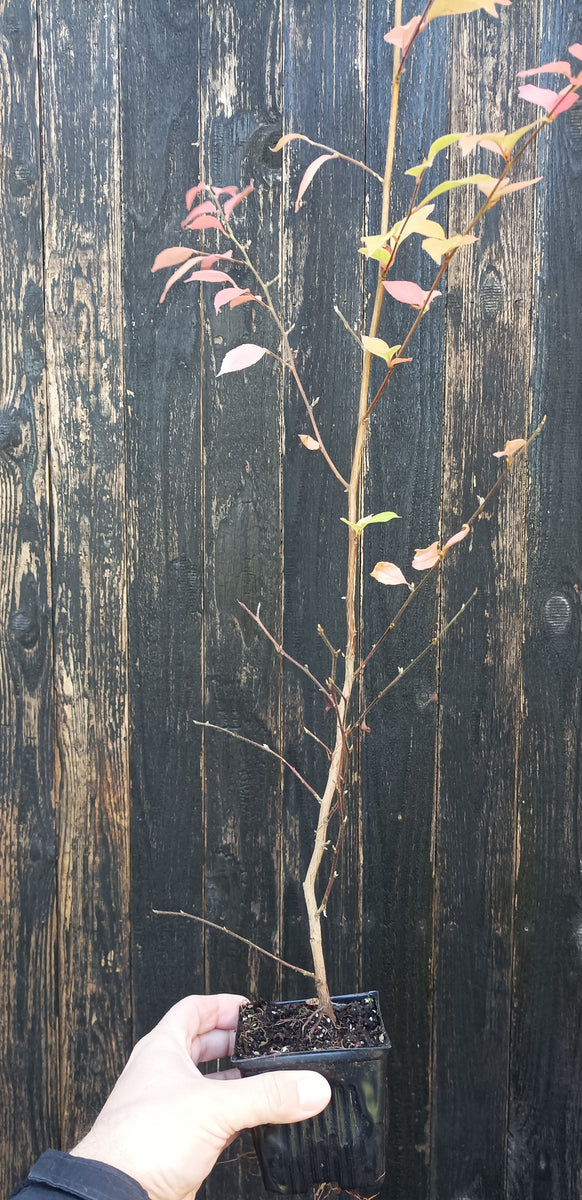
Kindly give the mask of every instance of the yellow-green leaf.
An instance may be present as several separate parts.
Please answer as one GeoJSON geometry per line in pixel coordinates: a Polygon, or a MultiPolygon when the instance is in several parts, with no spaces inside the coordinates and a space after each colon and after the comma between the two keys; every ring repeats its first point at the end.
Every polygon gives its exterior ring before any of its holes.
{"type": "Polygon", "coordinates": [[[477,241],[477,237],[471,233],[464,235],[457,235],[450,238],[427,238],[422,243],[422,247],[439,266],[442,261],[443,257],[452,250],[456,249],[461,246],[467,244],[477,241]]]}
{"type": "Polygon", "coordinates": [[[416,178],[432,165],[437,154],[442,150],[466,136],[464,133],[443,135],[437,139],[432,143],[427,156],[422,163],[415,167],[409,169],[405,173],[416,178]]]}
{"type": "Polygon", "coordinates": [[[367,352],[381,358],[388,363],[395,357],[400,349],[400,344],[391,347],[382,339],[375,337],[371,337],[364,335],[361,340],[364,348],[367,352]]]}
{"type": "Polygon", "coordinates": [[[424,202],[430,200],[455,188],[475,183],[478,186],[484,182],[489,180],[491,176],[480,174],[476,174],[459,180],[449,180],[445,181],[436,187],[424,198],[424,202]]]}
{"type": "Polygon", "coordinates": [[[437,17],[467,13],[482,9],[494,17],[498,16],[496,4],[507,6],[511,5],[511,0],[434,0],[428,12],[426,19],[427,23],[437,17]]]}
{"type": "Polygon", "coordinates": [[[385,523],[395,519],[400,519],[399,515],[391,511],[388,511],[361,518],[358,522],[353,523],[342,517],[341,520],[351,528],[359,535],[367,525],[374,523],[385,523]]]}

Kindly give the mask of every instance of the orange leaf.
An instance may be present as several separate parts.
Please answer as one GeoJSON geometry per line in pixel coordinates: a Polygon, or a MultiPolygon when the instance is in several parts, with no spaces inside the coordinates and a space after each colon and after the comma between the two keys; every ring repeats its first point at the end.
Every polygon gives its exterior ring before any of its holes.
{"type": "Polygon", "coordinates": [[[424,549],[416,549],[415,556],[412,562],[412,567],[416,570],[420,571],[429,569],[435,565],[439,560],[442,555],[437,542],[435,541],[428,547],[424,549]]]}
{"type": "Polygon", "coordinates": [[[508,465],[510,465],[514,454],[526,445],[526,440],[522,438],[508,440],[505,444],[504,449],[493,453],[493,456],[501,458],[506,457],[508,461],[508,465]]]}
{"type": "Polygon", "coordinates": [[[299,440],[303,443],[304,447],[311,451],[315,451],[320,450],[320,445],[317,440],[309,435],[305,434],[299,434],[299,440]]]}
{"type": "Polygon", "coordinates": [[[464,524],[460,531],[450,537],[443,548],[445,550],[464,539],[470,533],[470,527],[468,524],[464,524]]]}

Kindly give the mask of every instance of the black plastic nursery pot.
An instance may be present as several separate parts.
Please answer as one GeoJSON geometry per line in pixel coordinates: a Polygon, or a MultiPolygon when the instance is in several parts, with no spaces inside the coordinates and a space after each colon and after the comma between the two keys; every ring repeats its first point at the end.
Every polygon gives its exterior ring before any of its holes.
{"type": "Polygon", "coordinates": [[[327,1077],[333,1095],[327,1108],[316,1117],[290,1125],[264,1125],[253,1129],[253,1140],[267,1191],[282,1194],[304,1193],[319,1183],[335,1183],[347,1190],[364,1190],[381,1183],[385,1173],[385,1150],[387,1119],[386,1084],[387,1053],[391,1046],[381,1018],[377,991],[332,997],[334,1004],[343,1004],[359,1000],[374,1003],[384,1041],[380,1045],[328,1050],[309,1050],[304,1053],[269,1053],[254,1057],[242,1057],[236,1049],[231,1061],[244,1077],[268,1071],[306,1069],[315,1070],[327,1077]]]}

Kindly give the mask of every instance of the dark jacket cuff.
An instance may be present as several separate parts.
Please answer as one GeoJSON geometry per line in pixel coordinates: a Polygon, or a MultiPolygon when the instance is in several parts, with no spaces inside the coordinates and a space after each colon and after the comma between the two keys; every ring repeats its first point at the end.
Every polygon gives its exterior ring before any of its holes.
{"type": "Polygon", "coordinates": [[[23,1200],[57,1200],[57,1196],[76,1197],[80,1200],[149,1200],[147,1193],[136,1180],[110,1165],[94,1160],[86,1159],[49,1149],[40,1157],[19,1189],[18,1194],[24,1193],[23,1200]]]}

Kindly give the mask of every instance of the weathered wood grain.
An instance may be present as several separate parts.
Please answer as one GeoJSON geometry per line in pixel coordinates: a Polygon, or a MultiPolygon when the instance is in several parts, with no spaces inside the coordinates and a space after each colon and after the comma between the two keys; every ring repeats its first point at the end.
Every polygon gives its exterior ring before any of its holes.
{"type": "MultiPolygon", "coordinates": [[[[359,324],[362,304],[362,260],[358,253],[365,199],[363,171],[344,162],[325,163],[295,214],[296,190],[306,167],[321,151],[293,143],[285,156],[283,260],[284,298],[287,325],[294,324],[291,340],[304,386],[315,413],[326,449],[342,474],[348,473],[357,412],[360,351],[333,310],[336,303],[350,324],[359,324]]],[[[320,454],[308,452],[298,439],[311,426],[294,382],[287,379],[285,397],[284,524],[285,593],[284,640],[287,650],[323,681],[332,671],[331,657],[316,629],[320,624],[333,647],[345,646],[345,590],[348,532],[339,519],[346,514],[345,493],[320,454]]],[[[285,10],[284,132],[297,131],[359,158],[365,145],[365,62],[366,6],[357,0],[338,7],[325,3],[289,3],[285,10]]],[[[361,821],[358,772],[355,764],[346,798],[348,820],[342,844],[340,876],[332,890],[323,934],[328,950],[329,983],[333,993],[357,991],[360,977],[360,855],[361,821]]],[[[286,958],[309,968],[310,958],[302,882],[312,849],[316,818],[313,797],[292,778],[285,779],[283,819],[284,887],[284,952],[286,958]]],[[[334,737],[335,717],[325,713],[321,695],[305,677],[286,667],[284,699],[285,755],[319,791],[324,789],[327,763],[325,753],[305,731],[305,727],[325,742],[334,737]]],[[[299,977],[285,979],[287,994],[305,995],[305,986],[299,977]]],[[[325,892],[332,852],[323,867],[320,896],[325,892]]]]}
{"type": "Polygon", "coordinates": [[[0,142],[3,158],[0,174],[0,525],[0,848],[2,856],[0,891],[0,1190],[7,1195],[47,1143],[58,1140],[55,937],[55,839],[52,799],[50,572],[46,462],[46,406],[43,382],[43,317],[39,124],[37,98],[38,60],[34,4],[0,4],[0,142]]]}
{"type": "MultiPolygon", "coordinates": [[[[437,703],[436,653],[431,655],[369,714],[370,733],[362,741],[363,868],[363,983],[380,989],[384,1016],[392,1042],[389,1064],[390,1129],[385,1193],[391,1197],[426,1196],[428,1190],[432,1008],[433,837],[437,703]]],[[[385,526],[371,526],[364,535],[363,608],[364,654],[383,632],[407,595],[403,588],[384,588],[368,576],[378,559],[397,562],[409,580],[417,579],[410,565],[416,546],[428,546],[438,534],[441,483],[440,456],[444,367],[444,301],[437,299],[416,333],[408,351],[414,361],[396,372],[372,419],[369,438],[369,477],[364,506],[367,513],[395,510],[402,518],[385,526]]],[[[396,148],[391,222],[406,215],[415,182],[403,172],[421,161],[432,141],[448,129],[450,22],[435,21],[427,34],[416,42],[401,81],[399,134],[396,148]]],[[[420,595],[367,668],[363,694],[369,703],[430,640],[436,628],[435,588],[420,595]]],[[[368,63],[367,148],[372,167],[383,172],[390,101],[392,52],[382,35],[393,22],[386,19],[383,3],[370,8],[368,63]]],[[[437,271],[415,237],[402,244],[390,274],[394,279],[412,279],[427,288],[437,271]]],[[[402,342],[417,313],[386,295],[379,333],[391,345],[402,342]]],[[[379,231],[380,207],[379,188],[370,180],[369,233],[379,231]]],[[[445,177],[448,165],[444,154],[434,162],[424,193],[445,177]]],[[[438,219],[447,211],[444,197],[439,206],[438,219]]],[[[384,373],[374,372],[373,380],[378,386],[384,373]]],[[[375,285],[375,269],[370,272],[370,292],[375,285]]]]}
{"type": "MultiPolygon", "coordinates": [[[[432,1195],[504,1195],[505,1188],[516,817],[516,772],[521,710],[522,577],[525,549],[525,472],[518,469],[496,503],[442,573],[441,618],[448,621],[477,585],[480,594],[440,648],[438,780],[436,835],[434,1086],[431,1165],[432,1195]]],[[[460,252],[449,275],[443,446],[442,538],[447,539],[476,507],[500,469],[491,453],[529,429],[531,402],[529,386],[529,306],[518,299],[532,294],[531,195],[529,190],[494,208],[481,226],[478,247],[460,252]]],[[[520,123],[523,102],[512,102],[511,81],[534,57],[537,6],[530,4],[526,13],[514,6],[499,24],[485,18],[461,20],[453,25],[451,129],[500,129],[520,123]]],[[[449,232],[461,232],[480,202],[472,190],[458,189],[449,200],[449,232]]],[[[533,175],[533,155],[529,151],[518,166],[521,179],[533,175]]],[[[467,161],[456,155],[452,159],[455,171],[466,173],[467,161]]]]}
{"type": "Polygon", "coordinates": [[[123,148],[123,215],[128,526],[130,577],[128,614],[130,666],[132,921],[135,1033],[139,1037],[171,1004],[189,991],[203,990],[202,934],[191,922],[152,916],[152,908],[202,912],[203,840],[199,734],[192,721],[200,715],[202,587],[200,330],[197,288],[176,286],[162,306],[158,301],[168,272],[149,273],[155,256],[163,246],[181,243],[185,190],[198,172],[198,22],[189,0],[168,7],[157,0],[124,4],[121,22],[121,124],[123,148]]]}
{"type": "Polygon", "coordinates": [[[59,978],[61,1049],[62,1139],[68,1147],[95,1114],[122,1065],[129,1046],[131,1010],[129,963],[130,938],[129,851],[127,764],[127,633],[126,629],[124,421],[122,383],[122,313],[120,239],[120,175],[117,4],[107,1],[95,7],[62,0],[39,3],[42,73],[44,242],[47,383],[53,526],[55,729],[57,750],[56,791],[58,826],[59,978]]]}
{"type": "MultiPolygon", "coordinates": [[[[580,472],[582,365],[579,295],[576,284],[582,265],[579,219],[582,205],[582,104],[560,118],[540,144],[536,174],[543,174],[534,218],[535,282],[532,334],[533,420],[549,416],[544,432],[532,452],[527,573],[525,580],[524,711],[520,753],[519,852],[516,898],[508,1198],[580,1196],[582,1184],[581,1156],[582,1096],[581,917],[582,913],[580,817],[581,653],[580,639],[581,525],[582,490],[580,472]]],[[[566,57],[567,47],[582,34],[582,5],[545,4],[539,48],[531,61],[545,62],[566,57]]]]}

